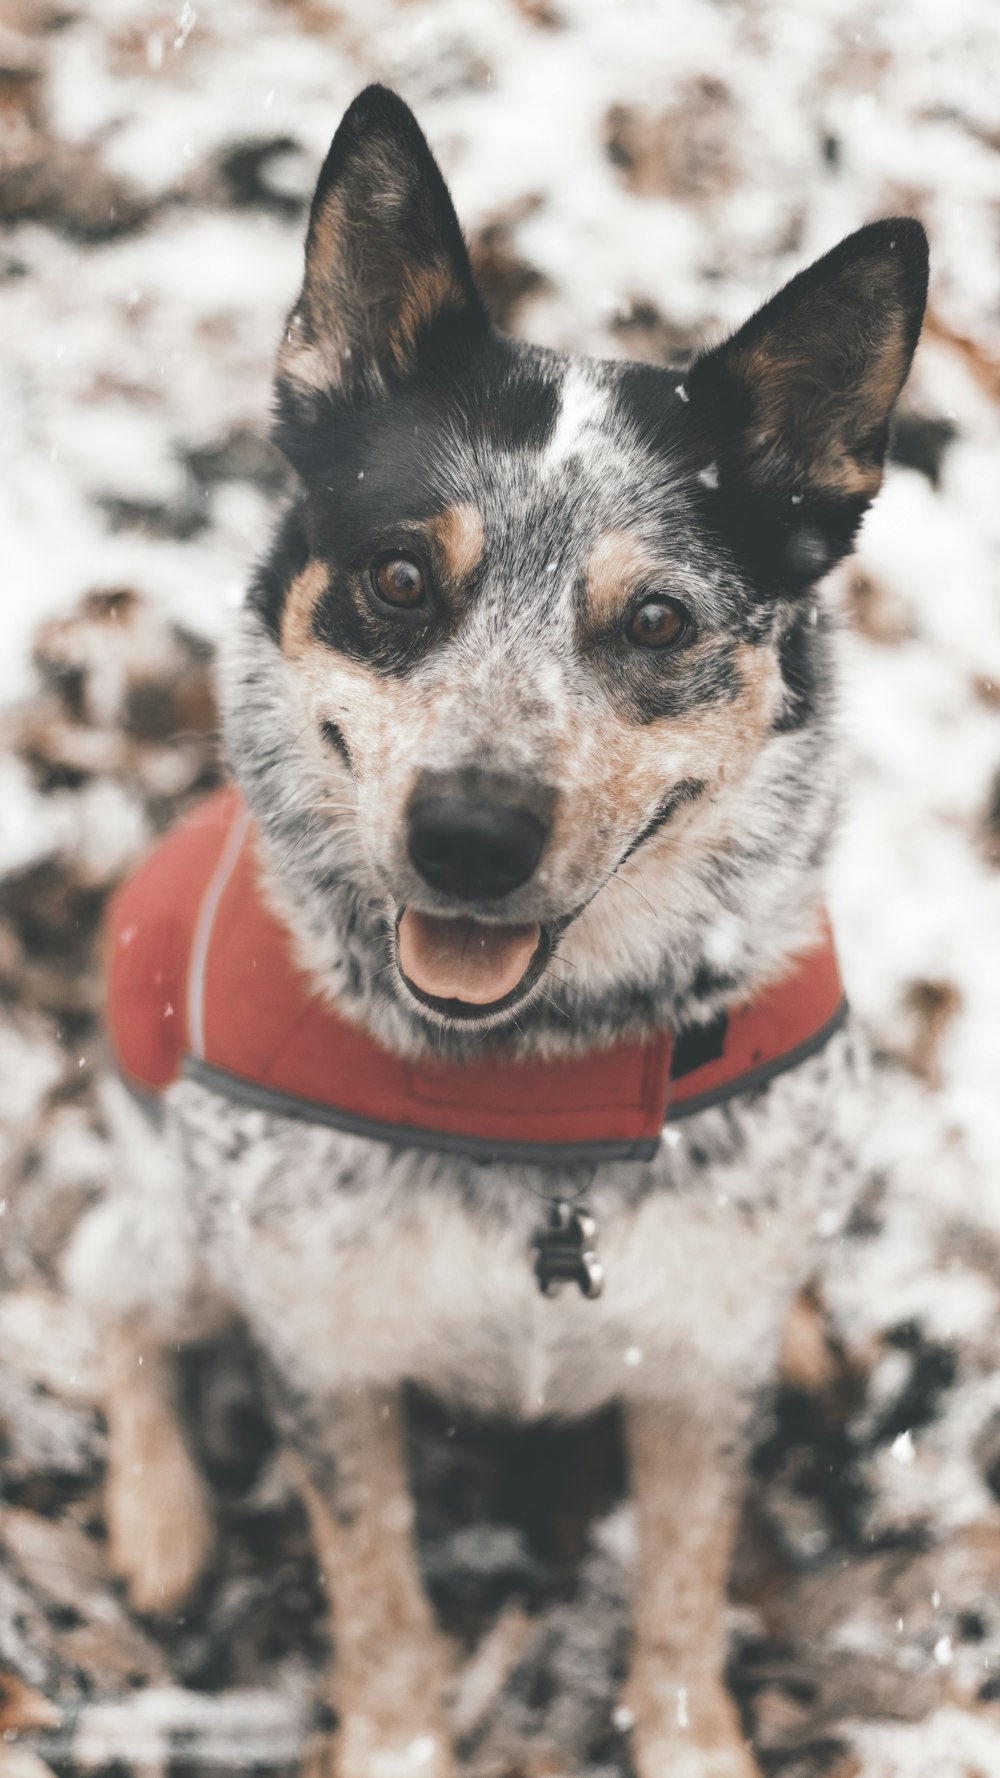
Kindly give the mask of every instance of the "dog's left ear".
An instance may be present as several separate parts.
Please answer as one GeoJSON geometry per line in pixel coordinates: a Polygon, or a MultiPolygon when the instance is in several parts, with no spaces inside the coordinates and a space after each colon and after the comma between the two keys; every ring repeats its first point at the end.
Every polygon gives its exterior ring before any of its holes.
{"type": "Polygon", "coordinates": [[[873,223],[853,234],[783,288],[730,339],[697,359],[685,379],[692,415],[714,461],[709,486],[718,489],[739,548],[767,584],[793,591],[816,579],[848,550],[862,515],[881,484],[892,410],[904,383],[920,331],[927,291],[928,255],[926,235],[917,220],[901,218],[873,223]]]}
{"type": "Polygon", "coordinates": [[[277,366],[279,400],[294,407],[314,396],[378,392],[414,366],[422,340],[435,323],[447,316],[474,330],[489,324],[475,287],[464,241],[443,176],[409,107],[391,90],[374,84],[363,91],[345,113],[321,170],[309,217],[303,289],[290,315],[277,366]]]}

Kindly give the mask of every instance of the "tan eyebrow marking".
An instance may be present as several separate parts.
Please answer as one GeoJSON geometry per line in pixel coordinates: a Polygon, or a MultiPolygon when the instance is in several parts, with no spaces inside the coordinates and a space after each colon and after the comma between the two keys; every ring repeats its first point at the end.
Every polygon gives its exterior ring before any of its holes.
{"type": "Polygon", "coordinates": [[[622,612],[630,595],[645,580],[663,573],[663,563],[658,563],[643,543],[632,534],[620,531],[607,531],[599,537],[592,548],[586,567],[586,596],[589,615],[595,623],[606,624],[622,612]]]}
{"type": "Polygon", "coordinates": [[[460,502],[446,508],[432,520],[428,528],[444,557],[447,566],[449,579],[457,584],[466,581],[472,574],[482,559],[485,537],[483,521],[479,510],[470,502],[460,502]]]}
{"type": "Polygon", "coordinates": [[[329,573],[325,564],[314,557],[292,580],[287,589],[281,623],[281,644],[283,652],[291,658],[299,658],[315,640],[312,631],[312,617],[318,602],[329,586],[329,573]]]}

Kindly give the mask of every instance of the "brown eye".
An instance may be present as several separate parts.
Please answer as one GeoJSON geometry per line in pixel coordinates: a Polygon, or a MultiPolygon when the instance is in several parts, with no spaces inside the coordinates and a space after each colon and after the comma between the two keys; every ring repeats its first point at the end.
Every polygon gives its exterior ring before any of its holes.
{"type": "Polygon", "coordinates": [[[694,628],[689,614],[679,602],[668,598],[647,599],[633,614],[626,629],[627,638],[638,647],[660,650],[675,647],[688,638],[694,628]]]}
{"type": "Polygon", "coordinates": [[[413,609],[424,601],[426,592],[423,572],[418,562],[407,556],[394,556],[377,563],[372,570],[372,582],[374,590],[380,600],[396,608],[413,609]]]}

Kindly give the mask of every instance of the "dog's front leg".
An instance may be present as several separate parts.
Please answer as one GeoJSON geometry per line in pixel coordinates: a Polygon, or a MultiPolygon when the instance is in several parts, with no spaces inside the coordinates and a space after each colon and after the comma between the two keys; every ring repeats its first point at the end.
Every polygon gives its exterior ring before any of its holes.
{"type": "Polygon", "coordinates": [[[337,1778],[449,1778],[452,1764],[442,1702],[448,1667],[444,1641],[436,1629],[418,1571],[412,1536],[413,1506],[406,1468],[400,1404],[395,1394],[347,1393],[325,1401],[293,1395],[280,1387],[282,1429],[291,1444],[296,1480],[304,1498],[330,1602],[335,1646],[331,1696],[340,1723],[331,1766],[337,1778]]]}
{"type": "Polygon", "coordinates": [[[189,1449],[179,1412],[176,1358],[160,1338],[133,1322],[103,1330],[106,1375],[104,1404],[108,1427],[108,1463],[104,1492],[111,1567],[127,1581],[132,1604],[143,1613],[172,1613],[195,1586],[211,1553],[214,1536],[213,1517],[207,1489],[189,1449]]]}
{"type": "Polygon", "coordinates": [[[634,1721],[631,1749],[639,1778],[757,1778],[758,1769],[746,1747],[735,1706],[724,1681],[726,1584],[741,1490],[741,1458],[726,1450],[723,1431],[697,1416],[697,1409],[644,1401],[630,1405],[627,1415],[629,1454],[638,1525],[639,1547],[633,1615],[634,1643],[630,1675],[624,1701],[634,1721]]]}

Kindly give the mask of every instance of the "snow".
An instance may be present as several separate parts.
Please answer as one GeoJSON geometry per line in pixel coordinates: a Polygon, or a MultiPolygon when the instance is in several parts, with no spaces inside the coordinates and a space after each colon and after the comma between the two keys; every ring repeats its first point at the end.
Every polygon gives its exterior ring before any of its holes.
{"type": "Polygon", "coordinates": [[[867,1728],[858,1734],[858,1744],[863,1760],[860,1778],[971,1778],[980,1774],[985,1778],[1000,1770],[1000,1730],[995,1721],[971,1718],[955,1707],[936,1712],[930,1720],[914,1726],[867,1728]]]}
{"type": "MultiPolygon", "coordinates": [[[[162,804],[189,790],[192,752],[166,746],[116,776],[44,791],[11,740],[40,694],[31,655],[42,629],[94,588],[135,587],[163,621],[214,642],[267,535],[272,507],[267,477],[237,462],[213,478],[197,472],[198,457],[267,430],[272,352],[300,278],[304,201],[341,109],[369,78],[389,79],[415,106],[448,174],[470,236],[498,219],[509,227],[509,252],[537,272],[511,323],[535,341],[616,357],[634,350],[629,320],[641,308],[680,346],[718,337],[813,256],[871,216],[917,212],[932,239],[931,317],[905,403],[910,415],[952,426],[936,478],[897,464],[828,598],[843,615],[844,721],[852,762],[830,893],[852,1003],[882,1058],[880,1123],[868,1136],[870,1166],[885,1182],[871,1234],[835,1249],[819,1290],[827,1318],[867,1388],[849,1428],[868,1489],[866,1535],[954,1541],[997,1526],[993,1450],[1000,1418],[1000,1119],[997,1115],[1000,835],[988,817],[1000,768],[1000,334],[999,8],[988,0],[750,0],[726,7],[709,0],[552,0],[553,25],[527,0],[299,0],[160,5],[158,0],[72,0],[49,33],[20,5],[12,21],[42,73],[37,112],[9,140],[48,166],[68,158],[36,215],[12,222],[0,258],[0,654],[0,881],[15,885],[57,859],[95,890],[112,881],[141,847],[162,804]],[[924,1361],[902,1328],[954,1366],[927,1423],[888,1423],[924,1361]],[[231,156],[244,144],[273,147],[263,193],[239,202],[231,156]],[[109,198],[138,218],[102,238],[109,198]],[[632,165],[607,153],[616,130],[632,165]]],[[[917,1724],[859,1722],[849,1733],[865,1778],[958,1778],[1000,1772],[1000,1731],[978,1698],[961,1632],[951,1621],[923,1635],[918,1663],[966,1689],[917,1724]]],[[[15,1158],[50,1103],[65,1062],[30,1003],[0,1027],[0,1127],[15,1158]]],[[[45,1186],[55,1222],[94,1187],[103,1150],[85,1118],[52,1115],[45,1186]]],[[[51,1315],[60,1355],[67,1339],[57,1308],[33,1294],[0,1316],[6,1344],[25,1355],[51,1315]]],[[[871,1652],[898,1614],[857,1607],[854,1645],[871,1652]]],[[[803,1551],[835,1548],[832,1529],[804,1518],[795,1531],[803,1551]]],[[[113,729],[123,688],[98,674],[113,729]]],[[[38,1373],[67,1376],[63,1357],[38,1373]]]]}

